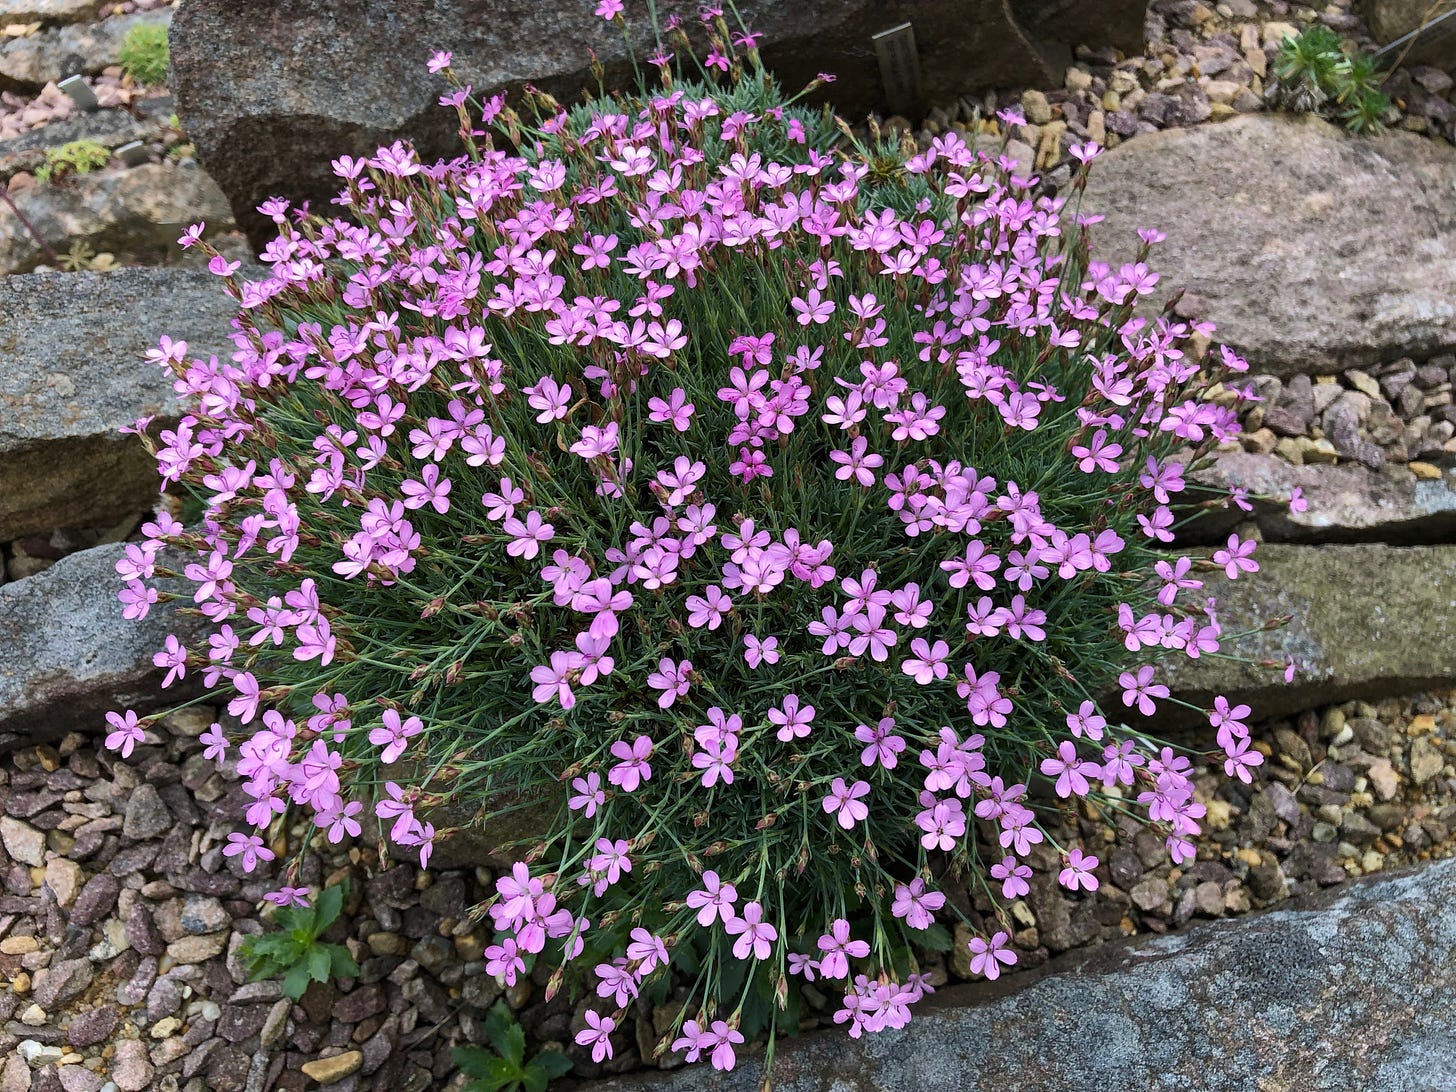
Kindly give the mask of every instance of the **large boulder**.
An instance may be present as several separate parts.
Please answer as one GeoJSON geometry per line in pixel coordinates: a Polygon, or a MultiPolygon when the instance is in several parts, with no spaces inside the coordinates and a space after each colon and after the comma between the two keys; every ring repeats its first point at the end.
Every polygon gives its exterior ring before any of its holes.
{"type": "MultiPolygon", "coordinates": [[[[197,621],[178,614],[170,604],[158,605],[141,621],[124,620],[115,593],[122,587],[113,567],[125,549],[119,543],[74,553],[39,574],[0,587],[0,691],[0,749],[55,739],[71,731],[102,731],[105,711],[133,707],[142,712],[176,703],[187,690],[160,690],[161,672],[152,666],[152,653],[162,648],[168,633],[177,633],[184,643],[199,631],[197,621]]],[[[158,584],[165,590],[182,590],[178,586],[158,584]]]]}
{"type": "Polygon", "coordinates": [[[1436,23],[1436,17],[1449,13],[1449,7],[1426,0],[1360,0],[1360,5],[1371,34],[1378,43],[1390,43],[1424,27],[1429,27],[1399,51],[1408,63],[1424,63],[1456,72],[1456,18],[1448,18],[1436,23]]]}
{"type": "MultiPolygon", "coordinates": [[[[1206,709],[1215,693],[1250,703],[1261,718],[1347,700],[1406,694],[1427,688],[1456,685],[1456,546],[1397,547],[1375,544],[1314,546],[1263,544],[1255,554],[1260,572],[1231,581],[1220,573],[1206,578],[1205,591],[1217,598],[1220,621],[1228,634],[1248,634],[1225,642],[1222,652],[1240,658],[1176,656],[1163,677],[1177,697],[1206,709]],[[1284,662],[1289,657],[1303,665],[1290,684],[1279,669],[1261,666],[1264,661],[1284,662]],[[1287,625],[1262,629],[1284,616],[1291,619],[1287,625]]],[[[1176,723],[1179,710],[1166,704],[1165,719],[1176,723]]]]}
{"type": "Polygon", "coordinates": [[[188,342],[191,353],[203,356],[230,352],[229,323],[237,308],[210,273],[158,269],[128,269],[105,273],[41,273],[0,278],[0,513],[0,542],[66,528],[107,526],[156,504],[160,485],[154,463],[137,438],[117,432],[144,415],[156,414],[159,422],[174,422],[180,413],[168,376],[143,357],[163,333],[188,342]]]}
{"type": "Polygon", "coordinates": [[[1267,373],[1332,372],[1408,356],[1424,358],[1456,347],[1456,149],[1404,131],[1358,138],[1314,117],[1245,116],[1220,124],[1141,135],[1112,150],[1093,164],[1083,210],[1105,217],[1093,230],[1095,256],[1116,262],[1130,260],[1139,245],[1138,227],[1161,229],[1168,239],[1154,247],[1150,263],[1162,276],[1154,299],[1161,301],[1177,288],[1188,289],[1186,305],[1217,324],[1218,334],[1267,373]]]}
{"type": "Polygon", "coordinates": [[[182,228],[193,222],[205,221],[210,235],[232,227],[228,202],[210,177],[194,165],[185,167],[167,163],[150,163],[127,170],[110,170],[67,179],[62,183],[29,187],[13,198],[29,227],[8,207],[0,204],[0,274],[28,272],[49,260],[36,235],[55,251],[64,254],[71,245],[85,244],[95,252],[108,251],[152,259],[173,253],[182,228]]]}
{"type": "MultiPolygon", "coordinates": [[[[924,1092],[931,1089],[1016,1089],[1022,1092],[1193,1088],[1206,1092],[1243,1092],[1250,1089],[1374,1089],[1402,1092],[1450,1088],[1456,1060],[1449,1015],[1456,1009],[1456,861],[1446,860],[1415,872],[1359,882],[1313,900],[1257,915],[1199,926],[1180,934],[1093,949],[996,983],[953,987],[918,1005],[908,1026],[852,1040],[838,1027],[777,1044],[772,1086],[779,1092],[924,1092]]],[[[669,1074],[637,1074],[593,1085],[600,1092],[750,1092],[761,1087],[760,1058],[749,1055],[729,1074],[714,1074],[705,1063],[669,1074]]]]}
{"type": "MultiPolygon", "coordinates": [[[[272,225],[254,212],[257,204],[276,194],[326,209],[339,188],[328,165],[339,154],[363,155],[400,136],[409,137],[427,158],[458,153],[456,113],[435,105],[445,83],[425,70],[433,50],[452,50],[458,72],[480,94],[519,90],[527,81],[569,102],[594,83],[588,68],[593,52],[607,68],[608,86],[624,85],[632,76],[619,30],[593,15],[594,0],[541,3],[536,0],[442,0],[424,5],[400,5],[394,0],[187,0],[176,14],[171,36],[172,84],[180,114],[204,164],[231,199],[236,217],[257,246],[272,236],[272,225]]],[[[1091,20],[1070,0],[744,0],[739,7],[747,24],[764,35],[764,57],[786,86],[797,89],[823,69],[837,74],[831,101],[851,116],[886,107],[873,36],[908,21],[914,28],[923,105],[954,103],[957,95],[981,88],[1059,84],[1073,46],[1086,36],[1134,53],[1141,49],[1145,0],[1107,0],[1091,20]]],[[[653,38],[645,0],[631,0],[627,12],[638,57],[652,53],[653,38]]],[[[695,29],[697,0],[659,0],[659,18],[679,13],[695,29]]]]}

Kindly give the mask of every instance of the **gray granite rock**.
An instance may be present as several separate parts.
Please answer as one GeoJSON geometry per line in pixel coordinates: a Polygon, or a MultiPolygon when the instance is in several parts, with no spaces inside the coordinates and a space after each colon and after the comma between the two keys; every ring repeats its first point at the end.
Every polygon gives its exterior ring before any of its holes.
{"type": "MultiPolygon", "coordinates": [[[[34,230],[53,250],[64,254],[74,243],[84,243],[96,252],[106,251],[146,258],[159,258],[176,253],[176,239],[188,224],[205,220],[209,235],[232,228],[227,201],[210,177],[195,166],[181,166],[170,163],[150,163],[127,170],[109,170],[68,179],[64,184],[28,187],[13,199],[34,230]]],[[[28,272],[45,263],[48,257],[32,234],[9,207],[0,205],[0,274],[28,272]]]]}
{"type": "MultiPolygon", "coordinates": [[[[44,30],[32,35],[10,39],[0,46],[0,88],[17,89],[39,89],[49,82],[56,82],[76,74],[94,74],[118,62],[121,45],[128,31],[135,26],[147,24],[169,25],[172,12],[165,10],[111,18],[44,30]]],[[[25,6],[30,6],[34,0],[26,0],[25,6]]]]}
{"type": "Polygon", "coordinates": [[[124,109],[108,109],[76,115],[50,122],[39,128],[0,142],[0,177],[7,177],[22,171],[33,173],[44,161],[46,150],[78,140],[91,140],[112,149],[145,135],[149,128],[124,109]]]}
{"type": "Polygon", "coordinates": [[[1093,231],[1094,254],[1115,264],[1133,258],[1141,226],[1161,229],[1168,239],[1154,247],[1149,263],[1162,277],[1154,298],[1160,302],[1178,287],[1201,300],[1218,334],[1265,372],[1318,374],[1410,356],[1422,359],[1456,345],[1456,150],[1411,133],[1390,132],[1374,137],[1354,137],[1314,117],[1244,116],[1219,124],[1147,134],[1113,149],[1093,164],[1084,210],[1106,217],[1093,231]]]}
{"type": "Polygon", "coordinates": [[[62,23],[71,23],[94,19],[107,4],[107,0],[0,0],[0,17],[8,23],[27,23],[36,21],[62,23]]]}
{"type": "Polygon", "coordinates": [[[159,689],[159,672],[152,667],[151,654],[161,648],[169,631],[189,638],[195,630],[194,624],[163,604],[153,608],[146,619],[136,622],[124,620],[114,594],[120,586],[112,565],[122,554],[122,546],[103,546],[70,555],[38,575],[0,587],[0,685],[0,747],[46,741],[76,730],[101,731],[105,711],[132,706],[140,710],[176,702],[177,694],[159,689]]]}
{"type": "MultiPolygon", "coordinates": [[[[1359,0],[1359,7],[1367,22],[1371,34],[1377,42],[1388,43],[1435,22],[1434,17],[1450,10],[1429,0],[1359,0]]],[[[1447,19],[1430,27],[1400,52],[1407,63],[1421,63],[1447,69],[1456,69],[1456,20],[1447,19]]]]}
{"type": "MultiPolygon", "coordinates": [[[[1298,487],[1309,504],[1304,512],[1291,512],[1286,504],[1256,501],[1253,516],[1267,540],[1303,543],[1377,541],[1392,544],[1451,541],[1456,534],[1456,473],[1449,472],[1439,480],[1397,478],[1356,465],[1295,465],[1280,457],[1242,452],[1217,453],[1213,465],[1198,476],[1200,480],[1223,489],[1242,487],[1252,494],[1287,496],[1298,487]]],[[[1233,524],[1250,516],[1237,510],[1205,515],[1195,526],[1199,540],[1220,534],[1225,537],[1233,524]]]]}
{"type": "MultiPolygon", "coordinates": [[[[773,1086],[779,1092],[924,1092],[931,1089],[1016,1089],[1022,1092],[1104,1092],[1109,1089],[1196,1089],[1200,1092],[1243,1092],[1248,1089],[1380,1089],[1384,1092],[1419,1092],[1451,1088],[1456,1055],[1449,1019],[1456,1002],[1456,861],[1447,860],[1413,873],[1363,881],[1341,889],[1340,897],[1192,928],[1187,933],[1100,948],[993,985],[948,988],[920,1006],[907,1028],[851,1040],[838,1028],[778,1044],[773,1086]]],[[[758,1089],[762,1070],[756,1057],[743,1057],[732,1074],[714,1074],[705,1064],[662,1075],[637,1075],[595,1084],[599,1092],[747,1092],[758,1089]]]]}
{"type": "MultiPolygon", "coordinates": [[[[446,0],[408,7],[389,0],[189,0],[177,13],[172,33],[172,84],[182,118],[204,164],[232,201],[234,213],[257,247],[274,233],[254,207],[272,194],[324,207],[340,188],[329,171],[330,160],[342,154],[366,155],[399,136],[409,136],[427,157],[459,154],[455,112],[434,105],[445,84],[424,66],[432,50],[452,50],[459,75],[480,94],[518,90],[528,81],[568,102],[590,85],[590,52],[607,67],[607,86],[621,86],[632,78],[618,29],[594,16],[592,3],[549,4],[528,0],[446,0]]],[[[786,87],[797,90],[825,69],[837,74],[831,101],[852,117],[886,106],[872,35],[909,21],[914,27],[924,101],[946,103],[974,87],[1059,86],[1073,46],[1085,40],[1134,52],[1141,46],[1145,0],[1105,0],[1090,18],[1085,4],[1062,0],[744,0],[738,6],[747,25],[763,33],[763,57],[786,87]]],[[[645,3],[631,3],[627,8],[638,56],[651,52],[652,34],[645,3]]],[[[696,34],[696,0],[659,0],[659,18],[680,13],[696,34]]]]}
{"type": "Polygon", "coordinates": [[[159,269],[127,269],[106,273],[42,273],[0,278],[0,516],[0,542],[68,527],[103,527],[155,505],[160,484],[153,461],[136,438],[116,431],[146,414],[158,414],[158,422],[174,422],[179,412],[168,378],[143,356],[164,334],[187,341],[192,352],[203,356],[230,352],[229,323],[237,308],[210,274],[159,269]]]}
{"type": "MultiPolygon", "coordinates": [[[[1401,695],[1456,682],[1456,580],[1456,546],[1395,547],[1376,544],[1304,546],[1266,543],[1256,552],[1260,573],[1229,582],[1221,572],[1206,577],[1206,592],[1217,597],[1221,623],[1228,634],[1258,631],[1225,643],[1222,650],[1249,662],[1209,657],[1191,660],[1181,655],[1164,670],[1164,679],[1177,696],[1206,708],[1213,694],[1223,693],[1252,705],[1261,718],[1351,699],[1401,695]],[[1287,685],[1280,670],[1260,666],[1260,661],[1284,661],[1289,656],[1307,666],[1287,685]],[[1259,628],[1283,616],[1291,616],[1289,625],[1272,629],[1259,628]]],[[[1176,721],[1178,714],[1165,702],[1166,719],[1176,721]]]]}

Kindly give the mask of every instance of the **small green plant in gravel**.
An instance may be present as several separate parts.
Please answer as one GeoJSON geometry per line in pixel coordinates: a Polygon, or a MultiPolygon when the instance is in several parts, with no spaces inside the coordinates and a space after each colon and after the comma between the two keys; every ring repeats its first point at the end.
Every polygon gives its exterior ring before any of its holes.
{"type": "Polygon", "coordinates": [[[37,181],[44,184],[72,175],[84,175],[104,167],[110,159],[110,151],[104,146],[93,140],[79,140],[46,150],[44,160],[34,173],[37,181]]]}
{"type": "Polygon", "coordinates": [[[1292,110],[1317,113],[1339,119],[1351,133],[1376,133],[1383,127],[1382,118],[1391,105],[1389,98],[1379,89],[1383,78],[1377,68],[1375,58],[1367,53],[1346,53],[1339,37],[1327,27],[1317,25],[1283,39],[1274,67],[1279,101],[1292,110]]]}
{"type": "Polygon", "coordinates": [[[124,37],[119,54],[119,61],[124,72],[143,85],[152,86],[164,83],[167,76],[169,60],[168,32],[165,26],[157,24],[141,24],[130,29],[124,37]]]}
{"type": "Polygon", "coordinates": [[[321,941],[320,937],[340,915],[346,893],[346,884],[325,887],[312,907],[306,903],[306,889],[292,888],[276,916],[280,930],[246,938],[240,952],[249,965],[250,976],[254,981],[282,976],[284,994],[294,1000],[301,999],[311,981],[326,982],[332,978],[358,976],[359,967],[343,945],[321,941]]]}
{"type": "Polygon", "coordinates": [[[480,1046],[457,1047],[453,1053],[456,1064],[470,1080],[465,1087],[466,1092],[544,1092],[550,1081],[567,1073],[572,1067],[571,1061],[560,1051],[545,1048],[527,1062],[525,1058],[525,1036],[511,1011],[503,1001],[498,1001],[488,1014],[485,1023],[486,1034],[493,1050],[480,1046]]]}

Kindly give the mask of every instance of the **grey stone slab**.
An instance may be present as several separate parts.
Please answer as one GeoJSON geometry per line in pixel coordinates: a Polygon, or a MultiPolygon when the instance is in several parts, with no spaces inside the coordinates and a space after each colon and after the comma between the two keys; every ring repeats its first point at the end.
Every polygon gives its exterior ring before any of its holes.
{"type": "MultiPolygon", "coordinates": [[[[1456,1038],[1450,1019],[1456,1008],[1456,861],[1447,860],[1416,872],[1361,881],[1319,901],[1193,928],[1180,934],[1097,949],[991,985],[953,987],[922,1003],[907,1027],[851,1040],[838,1028],[779,1043],[773,1081],[775,1092],[926,1092],[940,1089],[1081,1092],[1166,1089],[1193,1092],[1242,1092],[1259,1089],[1431,1092],[1456,1087],[1456,1038]]],[[[665,1074],[641,1074],[593,1084],[601,1092],[756,1092],[762,1075],[757,1057],[747,1056],[731,1074],[715,1074],[704,1064],[665,1074]]]]}
{"type": "Polygon", "coordinates": [[[1093,231],[1094,256],[1116,263],[1133,259],[1140,244],[1137,228],[1159,228],[1168,238],[1153,248],[1149,263],[1162,277],[1155,300],[1186,288],[1185,303],[1218,325],[1217,336],[1247,356],[1260,370],[1282,375],[1331,372],[1409,356],[1421,359],[1456,347],[1456,149],[1404,131],[1358,138],[1316,118],[1263,115],[1142,135],[1115,148],[1093,163],[1083,211],[1106,217],[1093,231]]]}
{"type": "Polygon", "coordinates": [[[0,747],[52,740],[71,731],[102,732],[106,710],[134,707],[142,712],[175,703],[186,690],[160,690],[161,673],[152,666],[152,653],[162,648],[168,633],[176,632],[185,642],[197,633],[197,620],[179,616],[172,605],[159,604],[141,621],[124,620],[115,594],[122,587],[113,566],[123,553],[122,544],[94,548],[70,555],[36,576],[0,586],[0,747]]]}
{"type": "Polygon", "coordinates": [[[0,542],[62,528],[107,526],[156,504],[160,484],[153,462],[137,438],[116,431],[148,413],[173,422],[180,413],[168,377],[144,357],[163,334],[188,342],[190,352],[201,356],[230,353],[229,324],[237,308],[209,273],[160,269],[126,269],[105,273],[41,273],[0,278],[0,542]]]}
{"type": "MultiPolygon", "coordinates": [[[[1227,635],[1247,634],[1224,642],[1223,652],[1243,659],[1204,656],[1194,661],[1180,654],[1164,671],[1164,680],[1177,696],[1206,708],[1213,695],[1222,693],[1250,704],[1261,718],[1351,699],[1399,695],[1456,683],[1456,546],[1398,547],[1376,544],[1314,546],[1266,543],[1258,548],[1259,573],[1230,581],[1220,572],[1206,578],[1206,592],[1217,598],[1220,621],[1227,635]],[[1287,684],[1281,671],[1260,666],[1263,661],[1283,662],[1289,656],[1306,666],[1287,684]],[[1261,628],[1288,615],[1288,626],[1261,628]]],[[[1167,720],[1176,721],[1179,713],[1166,702],[1167,720]]]]}

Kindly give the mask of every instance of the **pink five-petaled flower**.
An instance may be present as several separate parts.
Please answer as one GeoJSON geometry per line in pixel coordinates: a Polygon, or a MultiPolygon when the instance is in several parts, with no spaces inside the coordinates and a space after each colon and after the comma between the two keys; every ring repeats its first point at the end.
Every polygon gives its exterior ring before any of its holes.
{"type": "Polygon", "coordinates": [[[310,892],[310,887],[303,887],[283,886],[276,890],[265,893],[262,898],[280,907],[295,906],[305,908],[308,904],[307,899],[310,892]]]}
{"type": "Polygon", "coordinates": [[[1016,953],[1009,950],[1010,935],[1004,931],[998,931],[988,940],[978,936],[972,938],[967,945],[971,954],[969,969],[972,974],[980,974],[989,980],[994,980],[1001,975],[1001,963],[1012,967],[1017,961],[1016,953]]]}
{"type": "Polygon", "coordinates": [[[1250,740],[1246,738],[1232,738],[1224,748],[1226,756],[1224,763],[1225,772],[1229,777],[1237,776],[1239,780],[1246,784],[1252,784],[1251,769],[1264,763],[1264,755],[1252,747],[1250,740]]]}
{"type": "Polygon", "coordinates": [[[576,701],[572,680],[573,674],[577,669],[577,658],[574,654],[558,650],[551,653],[550,665],[539,665],[532,668],[530,674],[531,681],[535,684],[532,695],[534,701],[544,703],[554,698],[558,699],[563,709],[568,710],[574,707],[576,701]]]}
{"type": "Polygon", "coordinates": [[[894,734],[895,720],[889,716],[880,720],[874,729],[862,723],[855,728],[855,738],[866,746],[861,753],[861,761],[864,766],[872,766],[877,763],[884,769],[894,769],[898,763],[898,755],[906,750],[906,741],[901,737],[894,734]]]}
{"type": "Polygon", "coordinates": [[[778,937],[778,931],[773,925],[763,920],[763,907],[758,901],[745,903],[741,914],[725,923],[725,930],[731,935],[737,936],[733,949],[734,956],[743,961],[751,955],[758,960],[767,960],[772,950],[773,943],[778,937]]]}
{"type": "Polygon", "coordinates": [[[1249,729],[1244,721],[1252,712],[1251,707],[1245,704],[1232,706],[1225,696],[1220,695],[1215,697],[1213,710],[1209,712],[1208,717],[1211,726],[1217,730],[1217,739],[1220,747],[1227,748],[1232,739],[1248,737],[1249,729]]]}
{"type": "Polygon", "coordinates": [[[702,873],[703,888],[689,892],[686,898],[687,906],[698,910],[697,921],[704,928],[709,927],[719,916],[725,923],[735,916],[734,904],[737,899],[736,887],[731,883],[721,881],[717,873],[711,869],[702,873]]]}
{"type": "Polygon", "coordinates": [[[452,61],[452,54],[447,51],[436,51],[429,59],[427,63],[427,68],[430,73],[437,73],[449,67],[452,61]]]}
{"type": "Polygon", "coordinates": [[[393,709],[386,709],[383,714],[383,726],[372,729],[369,738],[369,742],[383,748],[379,760],[386,764],[395,762],[406,750],[410,738],[420,733],[423,729],[423,721],[417,716],[411,716],[402,720],[399,712],[393,709]]]}
{"type": "Polygon", "coordinates": [[[652,773],[649,761],[654,749],[653,739],[645,735],[638,735],[630,745],[624,741],[613,742],[610,749],[611,755],[619,760],[608,772],[609,782],[620,787],[626,792],[635,791],[641,783],[651,779],[652,773]]]}
{"type": "Polygon", "coordinates": [[[850,968],[848,962],[849,958],[863,958],[869,955],[870,947],[866,941],[850,939],[850,922],[841,918],[831,922],[830,932],[819,936],[817,943],[819,950],[824,954],[820,964],[820,972],[823,977],[834,979],[848,977],[850,968]]]}
{"type": "Polygon", "coordinates": [[[1152,716],[1157,708],[1154,699],[1167,698],[1170,693],[1168,686],[1154,682],[1155,669],[1150,665],[1145,665],[1132,672],[1122,672],[1119,677],[1119,685],[1123,687],[1122,697],[1125,706],[1130,707],[1136,705],[1142,716],[1152,716]]]}
{"type": "Polygon", "coordinates": [[[228,835],[227,843],[223,848],[223,854],[227,857],[241,856],[244,872],[252,872],[260,861],[272,861],[275,855],[264,843],[262,837],[256,834],[244,835],[238,832],[233,832],[228,835]]]}
{"type": "Polygon", "coordinates": [[[1058,882],[1070,890],[1084,889],[1090,891],[1098,890],[1099,882],[1093,872],[1100,862],[1096,856],[1085,855],[1080,848],[1075,848],[1068,854],[1067,865],[1058,874],[1058,882]]]}
{"type": "Polygon", "coordinates": [[[801,707],[800,698],[794,693],[785,697],[780,707],[770,709],[767,714],[769,721],[779,726],[776,736],[781,742],[790,742],[797,738],[807,737],[810,733],[810,726],[815,714],[815,707],[806,705],[801,707]]]}
{"type": "Polygon", "coordinates": [[[844,779],[838,777],[832,782],[831,791],[821,802],[825,813],[836,814],[837,823],[845,830],[851,830],[856,822],[864,820],[868,817],[868,807],[861,798],[869,794],[871,786],[863,780],[857,780],[851,785],[847,785],[844,779]]]}
{"type": "MultiPolygon", "coordinates": [[[[615,1020],[609,1016],[600,1016],[594,1011],[589,1009],[583,1014],[588,1026],[575,1034],[575,1044],[591,1047],[591,1055],[594,1063],[600,1063],[605,1059],[610,1059],[613,1055],[610,1036],[617,1026],[615,1020]]],[[[603,0],[603,6],[609,3],[617,3],[620,9],[620,0],[603,0]]]]}
{"type": "Polygon", "coordinates": [[[599,0],[594,13],[602,19],[610,21],[624,10],[623,0],[599,0]]]}
{"type": "Polygon", "coordinates": [[[891,911],[895,917],[904,919],[909,928],[920,930],[928,928],[934,921],[934,912],[939,910],[945,905],[946,897],[942,892],[928,890],[925,881],[917,876],[909,885],[896,885],[891,911]]]}
{"type": "Polygon", "coordinates": [[[598,809],[605,801],[605,794],[601,787],[601,776],[595,772],[589,772],[585,778],[575,777],[570,784],[576,795],[569,798],[568,805],[573,810],[580,810],[588,820],[594,817],[598,809]]]}
{"type": "Polygon", "coordinates": [[[657,701],[659,708],[668,709],[678,697],[686,695],[690,685],[693,666],[690,660],[684,660],[677,663],[666,657],[659,660],[658,670],[648,675],[647,682],[650,687],[661,691],[657,701]]]}
{"type": "Polygon", "coordinates": [[[1223,567],[1228,578],[1235,579],[1243,572],[1253,573],[1259,570],[1259,564],[1251,558],[1257,547],[1255,540],[1240,540],[1237,534],[1230,534],[1226,547],[1213,552],[1212,560],[1215,564],[1223,567]]]}
{"type": "Polygon", "coordinates": [[[1014,856],[1008,855],[989,869],[992,877],[1001,880],[1003,897],[1013,899],[1024,897],[1030,890],[1028,881],[1032,875],[1032,869],[1027,865],[1022,863],[1014,856]]]}
{"type": "Polygon", "coordinates": [[[123,714],[112,711],[106,712],[106,720],[114,730],[105,737],[105,746],[111,750],[118,750],[123,758],[129,758],[136,744],[144,741],[145,733],[134,710],[128,710],[123,714]]]}
{"type": "Polygon", "coordinates": [[[1101,776],[1101,769],[1097,764],[1084,760],[1077,755],[1075,745],[1070,741],[1063,740],[1059,745],[1057,756],[1041,760],[1040,771],[1047,776],[1056,778],[1055,789],[1058,796],[1065,798],[1072,796],[1085,796],[1090,790],[1089,779],[1101,776]]]}
{"type": "Polygon", "coordinates": [[[544,522],[539,512],[533,510],[528,512],[524,522],[514,516],[507,517],[502,524],[502,530],[512,538],[507,547],[507,553],[511,556],[531,560],[539,554],[541,543],[552,539],[556,532],[550,523],[544,522]]]}
{"type": "Polygon", "coordinates": [[[778,649],[779,643],[777,637],[770,636],[762,639],[753,634],[744,635],[745,650],[744,657],[750,668],[757,669],[761,664],[766,663],[771,665],[779,662],[780,656],[778,649]]]}

